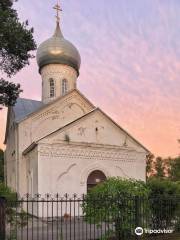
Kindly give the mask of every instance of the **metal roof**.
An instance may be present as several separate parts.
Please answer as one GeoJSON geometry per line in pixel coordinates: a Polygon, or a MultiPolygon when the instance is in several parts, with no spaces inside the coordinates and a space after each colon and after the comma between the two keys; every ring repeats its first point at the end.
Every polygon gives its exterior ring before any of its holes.
{"type": "Polygon", "coordinates": [[[39,109],[39,108],[43,106],[43,103],[40,101],[32,100],[30,99],[18,98],[16,103],[14,107],[13,106],[13,110],[15,115],[15,122],[18,122],[22,120],[28,115],[39,109]]]}
{"type": "Polygon", "coordinates": [[[64,38],[61,32],[60,27],[58,22],[56,28],[54,35],[53,36],[42,43],[40,45],[37,50],[37,54],[36,56],[37,62],[39,66],[39,72],[40,72],[43,66],[50,64],[64,64],[70,66],[76,70],[78,75],[79,75],[79,70],[81,62],[81,58],[79,53],[76,47],[70,42],[64,38]]]}

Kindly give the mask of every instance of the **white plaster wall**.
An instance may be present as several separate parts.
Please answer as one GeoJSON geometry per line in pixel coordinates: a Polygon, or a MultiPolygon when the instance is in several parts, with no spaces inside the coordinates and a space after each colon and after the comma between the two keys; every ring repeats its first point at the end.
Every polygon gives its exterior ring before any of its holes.
{"type": "Polygon", "coordinates": [[[8,186],[15,191],[17,190],[17,165],[16,156],[17,152],[16,145],[16,136],[17,132],[16,131],[16,126],[14,123],[14,114],[11,108],[9,113],[10,115],[9,123],[8,136],[6,144],[5,162],[6,168],[6,181],[8,186]]]}
{"type": "Polygon", "coordinates": [[[48,105],[37,113],[33,114],[26,119],[19,123],[19,146],[20,152],[24,151],[32,142],[36,141],[45,136],[67,124],[82,116],[88,112],[93,108],[88,102],[84,100],[84,98],[75,91],[74,91],[61,98],[52,104],[48,105]]]}
{"type": "Polygon", "coordinates": [[[61,145],[63,144],[53,145],[41,144],[38,146],[39,158],[39,166],[38,170],[39,180],[39,190],[42,194],[51,193],[53,194],[58,192],[62,195],[66,193],[72,194],[75,193],[79,195],[86,193],[86,183],[88,175],[94,170],[100,170],[104,172],[107,177],[115,176],[119,176],[125,178],[131,178],[140,179],[145,181],[145,162],[146,154],[126,149],[118,148],[110,148],[109,146],[93,147],[83,145],[79,145],[67,144],[61,145]]]}
{"type": "Polygon", "coordinates": [[[31,196],[33,196],[38,193],[38,154],[37,147],[35,148],[27,154],[24,160],[27,162],[26,167],[26,179],[27,189],[26,193],[30,193],[33,195],[31,196]],[[31,176],[33,181],[32,182],[32,192],[31,192],[30,185],[30,174],[31,176]]]}
{"type": "Polygon", "coordinates": [[[22,121],[18,126],[18,144],[17,148],[18,156],[18,165],[19,177],[18,181],[19,189],[20,194],[24,194],[27,190],[26,175],[26,162],[22,154],[25,149],[35,141],[47,135],[63,126],[81,116],[90,111],[92,107],[88,102],[84,100],[84,98],[75,91],[71,92],[73,93],[68,94],[53,104],[48,106],[37,113],[22,121]]]}
{"type": "MultiPolygon", "coordinates": [[[[77,196],[82,198],[82,194],[86,194],[87,190],[87,179],[90,173],[95,170],[101,170],[108,177],[116,177],[141,179],[141,180],[145,181],[145,153],[142,153],[119,147],[120,148],[101,145],[103,146],[91,146],[88,144],[80,145],[64,143],[66,144],[46,144],[40,143],[32,152],[28,153],[26,157],[28,163],[27,166],[27,172],[33,170],[33,186],[34,190],[33,193],[40,193],[42,197],[46,197],[46,193],[50,194],[50,198],[56,199],[57,192],[62,198],[67,192],[69,198],[76,194],[77,196]],[[38,162],[37,159],[37,154],[38,156],[38,162]]],[[[70,209],[70,203],[66,204],[62,203],[61,207],[57,208],[56,202],[53,207],[53,216],[63,216],[65,213],[78,216],[83,212],[79,204],[77,202],[75,213],[73,208],[70,209]]],[[[48,212],[47,204],[43,204],[42,208],[40,203],[38,213],[34,207],[34,211],[29,207],[29,212],[39,216],[50,217],[52,216],[52,208],[48,212]]]]}
{"type": "Polygon", "coordinates": [[[116,146],[126,146],[130,149],[131,148],[141,152],[146,152],[143,147],[139,144],[132,138],[126,134],[126,132],[121,129],[116,125],[100,111],[98,109],[86,116],[80,120],[73,123],[60,131],[57,132],[42,140],[48,143],[56,143],[61,142],[65,139],[65,135],[68,135],[70,142],[79,143],[87,143],[100,144],[116,146]]]}
{"type": "Polygon", "coordinates": [[[58,64],[50,64],[45,66],[41,69],[42,85],[42,101],[45,103],[47,103],[62,95],[62,80],[65,79],[67,80],[68,84],[68,91],[69,91],[76,88],[77,72],[71,67],[66,65],[58,64]],[[50,92],[49,79],[52,78],[53,78],[55,82],[55,94],[54,98],[50,98],[50,92]]]}

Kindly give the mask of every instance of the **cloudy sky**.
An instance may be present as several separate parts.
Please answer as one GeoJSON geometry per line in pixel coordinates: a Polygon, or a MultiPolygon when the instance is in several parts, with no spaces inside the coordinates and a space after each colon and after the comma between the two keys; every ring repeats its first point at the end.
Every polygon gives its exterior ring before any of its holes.
{"type": "MultiPolygon", "coordinates": [[[[110,1],[104,0],[61,0],[63,11],[61,18],[61,26],[64,36],[77,46],[80,52],[82,61],[78,83],[78,87],[93,103],[101,108],[131,134],[147,147],[151,151],[157,155],[166,156],[176,156],[180,151],[177,141],[180,136],[180,17],[180,0],[114,0],[110,1]]],[[[34,35],[37,45],[52,35],[55,27],[55,22],[53,6],[57,0],[19,0],[14,6],[18,11],[21,20],[29,20],[30,25],[34,27],[34,35]]],[[[35,59],[33,59],[30,65],[24,69],[10,80],[21,83],[24,92],[20,95],[26,98],[41,99],[41,80],[35,59]]],[[[6,117],[6,110],[4,109],[0,114],[0,147],[2,147],[6,117]]]]}

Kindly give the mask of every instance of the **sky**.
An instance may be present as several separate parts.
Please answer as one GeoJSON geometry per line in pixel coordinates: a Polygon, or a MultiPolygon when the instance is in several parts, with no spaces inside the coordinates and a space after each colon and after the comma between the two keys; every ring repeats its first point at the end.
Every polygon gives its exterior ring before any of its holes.
{"type": "MultiPolygon", "coordinates": [[[[64,36],[74,44],[78,49],[80,53],[82,61],[78,83],[78,89],[84,94],[97,106],[103,110],[154,154],[166,157],[179,155],[180,149],[177,140],[180,136],[180,23],[180,0],[114,0],[110,1],[104,0],[61,0],[61,6],[63,10],[61,17],[61,28],[64,36]]],[[[56,4],[56,0],[20,0],[13,5],[17,10],[21,21],[28,19],[30,26],[34,26],[34,37],[38,45],[53,34],[55,27],[55,13],[52,7],[56,4]]],[[[41,77],[38,72],[38,69],[35,58],[31,60],[30,65],[26,67],[10,80],[21,84],[23,91],[21,97],[41,100],[41,77]]],[[[6,109],[0,112],[0,147],[4,147],[3,142],[6,119],[6,109]]]]}

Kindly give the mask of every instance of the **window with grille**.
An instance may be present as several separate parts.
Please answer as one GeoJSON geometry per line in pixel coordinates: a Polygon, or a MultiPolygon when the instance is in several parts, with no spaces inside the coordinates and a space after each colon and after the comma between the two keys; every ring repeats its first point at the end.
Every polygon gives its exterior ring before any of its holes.
{"type": "Polygon", "coordinates": [[[54,97],[55,95],[55,86],[54,79],[50,78],[49,80],[50,88],[50,98],[54,97]]]}
{"type": "Polygon", "coordinates": [[[66,94],[68,89],[67,82],[66,78],[65,80],[64,78],[62,81],[62,95],[66,94]]]}

